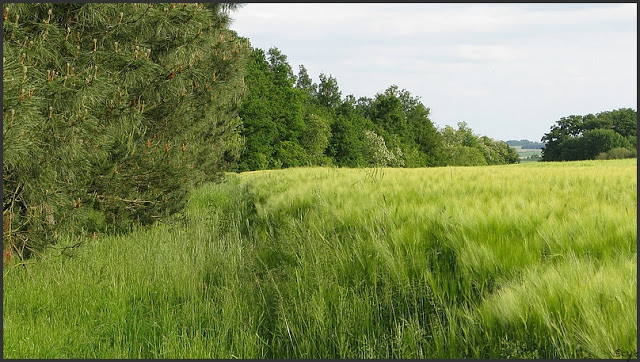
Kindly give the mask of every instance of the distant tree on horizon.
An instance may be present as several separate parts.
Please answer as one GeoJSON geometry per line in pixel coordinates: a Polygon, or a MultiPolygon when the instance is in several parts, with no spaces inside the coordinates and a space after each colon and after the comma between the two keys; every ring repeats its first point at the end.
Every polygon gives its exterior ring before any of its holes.
{"type": "Polygon", "coordinates": [[[537,142],[532,141],[527,139],[524,139],[520,140],[511,140],[505,141],[509,146],[513,146],[514,147],[519,146],[523,149],[541,149],[545,147],[545,143],[537,142]]]}
{"type": "Polygon", "coordinates": [[[565,161],[594,159],[599,155],[617,148],[627,149],[631,153],[617,152],[615,153],[635,156],[637,152],[637,112],[629,107],[615,110],[602,112],[595,115],[589,114],[582,116],[574,115],[563,117],[552,126],[550,131],[543,136],[541,140],[547,144],[542,151],[542,161],[565,161]]]}

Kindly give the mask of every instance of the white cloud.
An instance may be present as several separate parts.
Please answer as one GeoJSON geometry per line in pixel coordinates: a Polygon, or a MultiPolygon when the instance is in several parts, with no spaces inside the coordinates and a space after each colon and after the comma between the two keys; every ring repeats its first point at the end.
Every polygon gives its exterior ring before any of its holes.
{"type": "Polygon", "coordinates": [[[475,61],[480,60],[485,60],[501,62],[507,62],[525,58],[527,54],[523,51],[514,47],[502,45],[482,45],[465,44],[456,46],[456,53],[463,58],[475,61]]]}

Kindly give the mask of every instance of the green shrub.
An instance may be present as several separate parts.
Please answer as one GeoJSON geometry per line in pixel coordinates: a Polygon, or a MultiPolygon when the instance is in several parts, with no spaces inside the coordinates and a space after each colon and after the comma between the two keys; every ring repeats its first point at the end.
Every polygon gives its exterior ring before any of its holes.
{"type": "Polygon", "coordinates": [[[622,147],[616,147],[606,152],[602,152],[595,157],[599,160],[614,159],[618,159],[631,158],[637,157],[637,151],[622,147]]]}

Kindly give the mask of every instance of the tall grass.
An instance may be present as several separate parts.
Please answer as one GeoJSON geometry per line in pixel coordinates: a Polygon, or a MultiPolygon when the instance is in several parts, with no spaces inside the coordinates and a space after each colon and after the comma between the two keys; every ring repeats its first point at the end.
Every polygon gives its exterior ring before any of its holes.
{"type": "Polygon", "coordinates": [[[617,350],[637,352],[637,232],[636,160],[547,163],[465,168],[399,169],[357,169],[307,168],[229,174],[223,184],[208,184],[192,192],[187,211],[167,224],[140,230],[126,236],[97,237],[74,249],[52,249],[25,267],[18,265],[4,267],[3,334],[4,358],[436,358],[613,358],[617,350]]]}

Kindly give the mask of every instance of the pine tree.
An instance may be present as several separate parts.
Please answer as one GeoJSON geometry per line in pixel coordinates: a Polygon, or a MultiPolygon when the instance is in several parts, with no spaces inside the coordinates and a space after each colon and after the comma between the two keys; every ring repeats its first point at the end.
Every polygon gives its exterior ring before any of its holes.
{"type": "Polygon", "coordinates": [[[237,5],[213,4],[116,4],[5,4],[3,28],[3,191],[4,247],[17,251],[36,250],[42,243],[52,241],[60,230],[95,230],[150,222],[182,209],[189,185],[218,178],[227,165],[237,159],[241,146],[237,108],[244,93],[244,71],[249,42],[228,29],[229,13],[237,5]]]}

